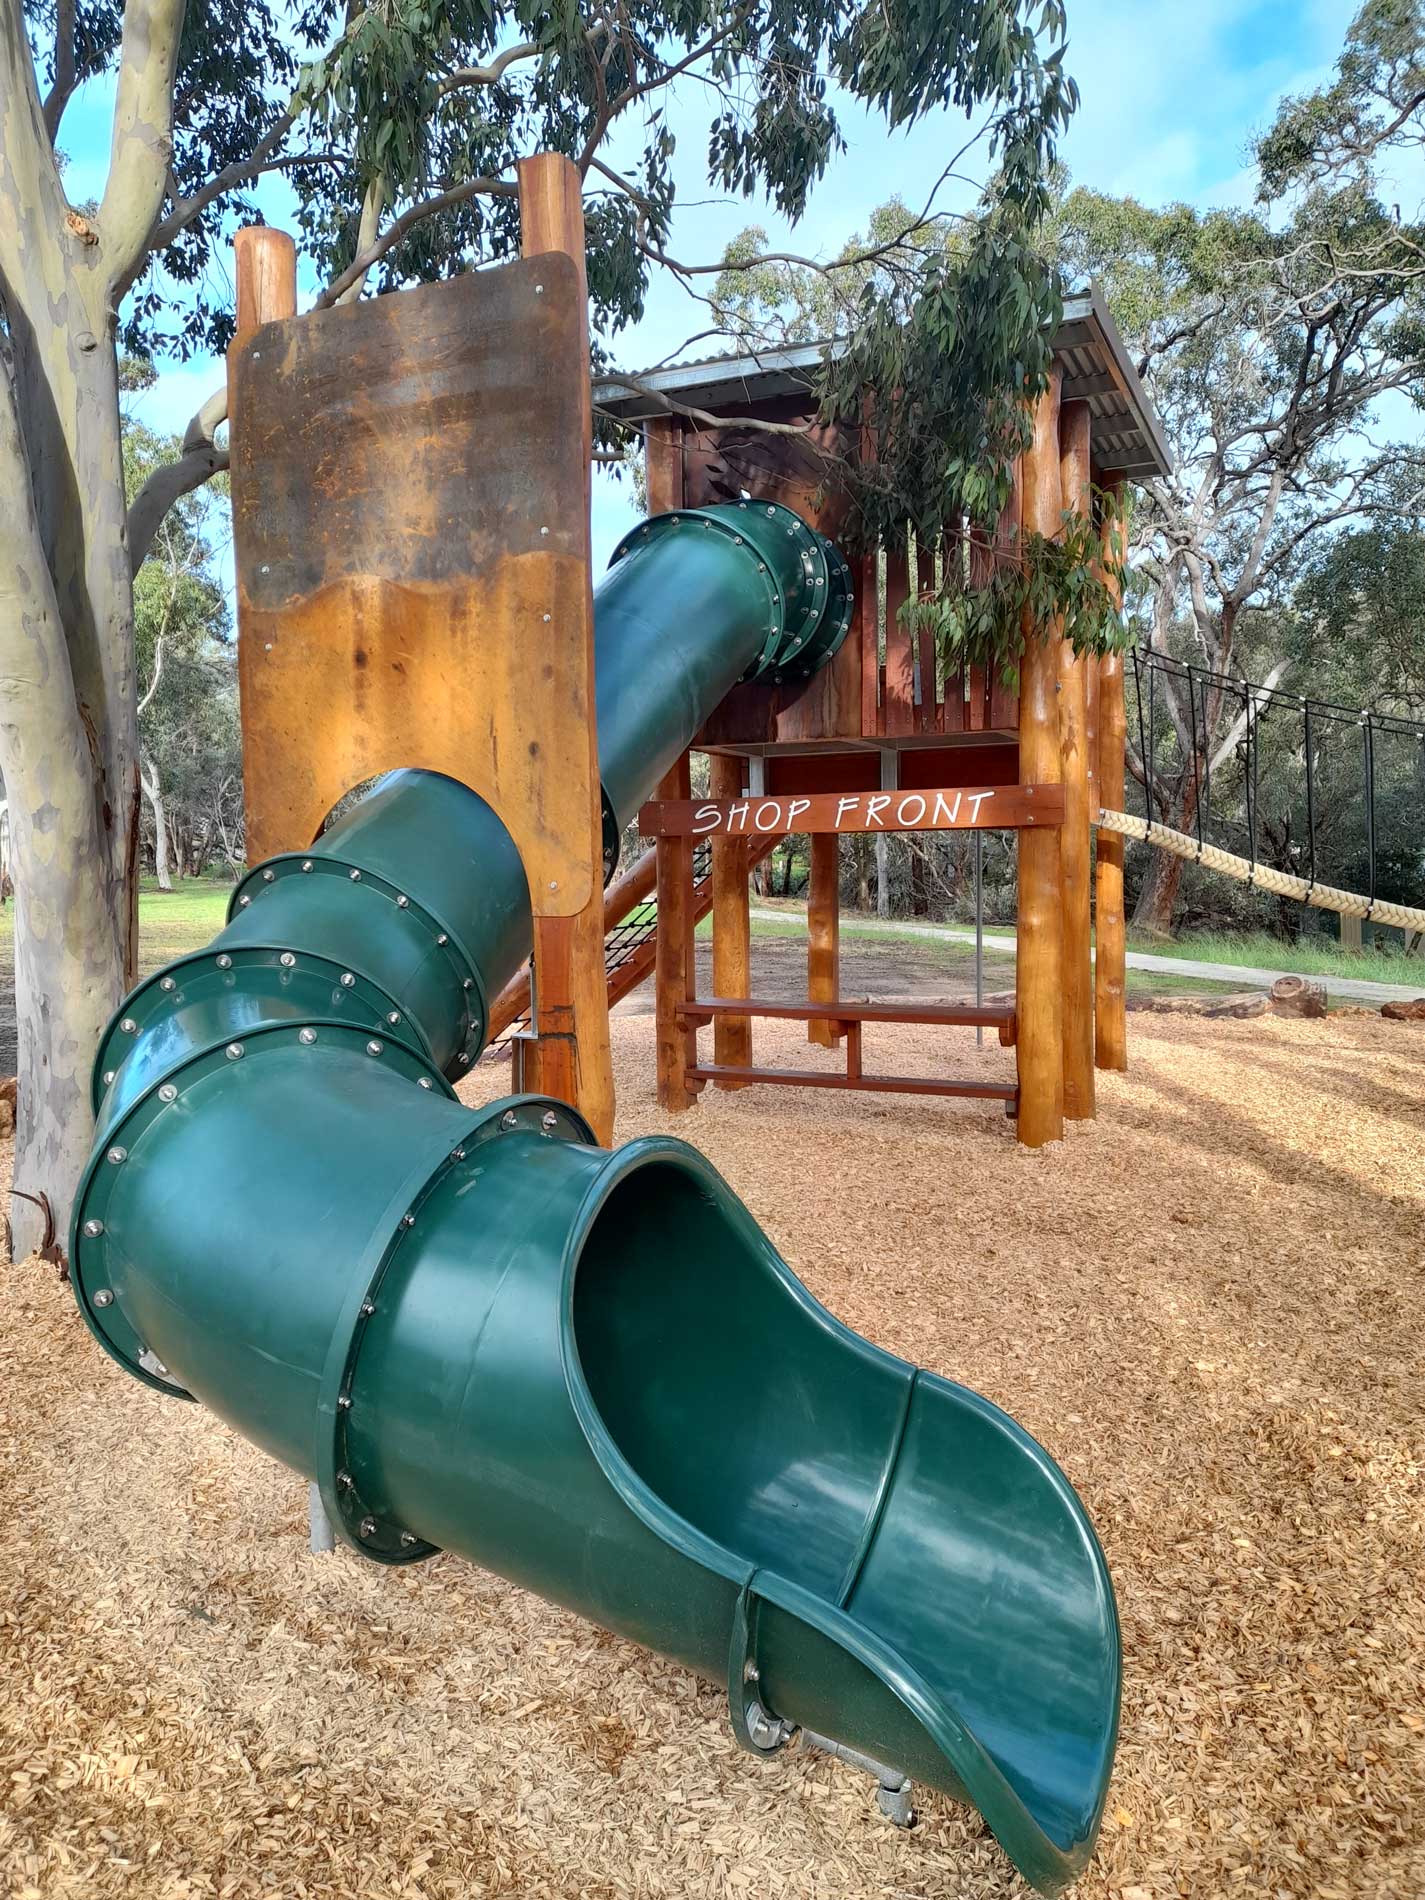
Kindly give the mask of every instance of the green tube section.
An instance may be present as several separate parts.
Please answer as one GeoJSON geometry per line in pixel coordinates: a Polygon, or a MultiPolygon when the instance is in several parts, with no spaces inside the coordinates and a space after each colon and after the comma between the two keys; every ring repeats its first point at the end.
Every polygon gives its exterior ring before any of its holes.
{"type": "MultiPolygon", "coordinates": [[[[310,847],[258,866],[238,888],[225,931],[133,992],[104,1038],[94,1080],[99,1137],[77,1199],[70,1274],[83,1317],[110,1356],[156,1390],[201,1401],[271,1455],[318,1483],[339,1536],[373,1561],[401,1565],[447,1547],[727,1686],[731,1726],[745,1747],[772,1755],[803,1727],[977,1806],[1021,1871],[1044,1892],[1058,1891],[1088,1860],[1106,1796],[1118,1723],[1119,1639],[1110,1577],[1083,1508],[1057,1465],[1011,1419],[973,1392],[883,1353],[818,1306],[708,1162],[683,1142],[648,1138],[608,1153],[567,1105],[523,1096],[473,1110],[452,1089],[483,1047],[488,1002],[529,952],[530,906],[518,854],[493,810],[463,786],[425,772],[399,772],[378,783],[310,847]]],[[[626,540],[596,598],[598,717],[606,810],[620,826],[737,680],[821,665],[844,635],[851,605],[844,561],[787,510],[753,503],[655,518],[626,540]]]]}

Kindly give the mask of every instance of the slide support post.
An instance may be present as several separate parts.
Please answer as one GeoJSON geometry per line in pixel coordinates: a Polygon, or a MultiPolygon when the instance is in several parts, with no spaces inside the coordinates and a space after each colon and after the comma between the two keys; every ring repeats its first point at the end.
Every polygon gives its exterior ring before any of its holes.
{"type": "MultiPolygon", "coordinates": [[[[1019,1140],[1036,1148],[1063,1136],[1062,870],[1058,829],[1030,827],[1019,831],[1016,983],[1019,1140]]],[[[1063,779],[1058,707],[1058,633],[1026,617],[1021,672],[1019,728],[1019,769],[1021,782],[1059,786],[1063,779]]],[[[1056,367],[1033,412],[1033,440],[1024,457],[1023,527],[1049,537],[1058,532],[1062,510],[1059,444],[1060,374],[1056,367]]]]}
{"type": "MultiPolygon", "coordinates": [[[[1124,837],[1102,829],[1097,834],[1096,859],[1095,1062],[1099,1069],[1121,1071],[1127,1070],[1126,997],[1126,935],[1124,901],[1124,837]]],[[[1123,810],[1125,791],[1126,723],[1122,653],[1105,654],[1099,660],[1098,765],[1098,804],[1105,809],[1123,810]]],[[[1116,564],[1122,560],[1123,510],[1122,484],[1118,482],[1108,493],[1101,532],[1106,556],[1116,564]]],[[[1121,585],[1111,582],[1115,592],[1121,596],[1121,585]]]]}
{"type": "MultiPolygon", "coordinates": [[[[1058,642],[1059,725],[1065,795],[1065,817],[1059,833],[1063,908],[1064,1115],[1070,1120],[1092,1119],[1095,1113],[1093,1016],[1090,761],[1088,734],[1088,674],[1093,659],[1078,655],[1068,639],[1058,642]]],[[[1091,413],[1087,402],[1071,402],[1061,407],[1060,432],[1062,508],[1087,516],[1092,508],[1090,457],[1091,413]]]]}
{"type": "MultiPolygon", "coordinates": [[[[537,1039],[524,1051],[526,1086],[577,1106],[602,1144],[613,1141],[615,1104],[610,1045],[604,951],[604,899],[601,879],[596,876],[587,902],[571,916],[540,915],[540,893],[532,893],[534,946],[533,1025],[537,1039]]],[[[545,153],[518,162],[522,253],[527,258],[557,251],[571,257],[579,273],[584,334],[583,355],[587,361],[587,300],[581,178],[576,166],[563,154],[545,153]]],[[[591,688],[594,678],[594,634],[590,535],[592,410],[586,378],[582,410],[584,486],[581,531],[584,570],[586,678],[591,688]]],[[[585,737],[591,793],[588,812],[588,860],[596,867],[603,862],[603,818],[600,790],[598,741],[591,689],[585,737]]]]}
{"type": "MultiPolygon", "coordinates": [[[[816,833],[811,836],[811,859],[808,901],[808,997],[811,1002],[825,1002],[839,995],[839,839],[835,833],[816,833]]],[[[808,1024],[807,1042],[830,1048],[838,1046],[845,1032],[842,1024],[822,1019],[808,1024]]]]}
{"type": "MultiPolygon", "coordinates": [[[[712,989],[718,997],[751,996],[749,846],[745,838],[715,838],[711,847],[712,911],[712,989]]],[[[718,1016],[713,1027],[715,1062],[720,1067],[749,1067],[752,1060],[751,1021],[748,1017],[718,1016]]],[[[736,800],[744,791],[745,762],[736,755],[713,754],[710,758],[710,798],[736,800]]],[[[732,1091],[745,1085],[738,1082],[718,1080],[717,1088],[732,1091]]]]}

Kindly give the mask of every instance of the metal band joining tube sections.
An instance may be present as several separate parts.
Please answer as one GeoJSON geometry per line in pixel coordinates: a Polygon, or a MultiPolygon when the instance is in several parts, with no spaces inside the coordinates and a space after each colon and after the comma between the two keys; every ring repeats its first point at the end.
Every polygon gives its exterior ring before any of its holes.
{"type": "Polygon", "coordinates": [[[471,1066],[483,1046],[488,1005],[481,965],[448,923],[379,874],[343,857],[324,856],[318,847],[310,852],[280,854],[248,874],[236,887],[229,904],[228,919],[233,922],[239,912],[286,877],[294,875],[339,876],[387,899],[426,929],[434,949],[439,949],[450,964],[452,974],[465,991],[466,1023],[459,1063],[461,1069],[471,1066]]]}
{"type": "Polygon", "coordinates": [[[611,569],[638,547],[691,527],[721,536],[745,552],[760,578],[766,613],[765,633],[760,649],[742,676],[744,680],[805,676],[814,671],[839,649],[849,628],[854,603],[850,569],[837,547],[782,504],[746,500],[720,507],[676,510],[652,517],[619,542],[610,561],[611,569]]]}
{"type": "Polygon", "coordinates": [[[183,1113],[185,1097],[204,1080],[227,1073],[236,1064],[262,1063],[264,1058],[293,1046],[306,1049],[334,1042],[452,1100],[455,1093],[422,1051],[394,1037],[371,1038],[366,1028],[327,1018],[303,1022],[259,1025],[237,1040],[221,1041],[196,1050],[155,1082],[105,1129],[78,1187],[69,1274],[81,1312],[98,1342],[124,1369],[154,1389],[186,1398],[191,1396],[172,1379],[157,1374],[143,1363],[148,1347],[125,1315],[123,1277],[107,1268],[110,1198],[121,1168],[143,1166],[142,1141],[167,1115],[183,1113]]]}
{"type": "Polygon", "coordinates": [[[368,1504],[359,1490],[347,1444],[349,1414],[358,1401],[359,1355],[368,1323],[378,1312],[381,1287],[395,1263],[403,1243],[439,1191],[480,1144],[520,1130],[594,1146],[594,1132],[575,1110],[553,1099],[531,1095],[503,1099],[481,1111],[453,1149],[446,1140],[429,1162],[421,1162],[394,1193],[385,1218],[377,1224],[369,1250],[354,1274],[346,1303],[336,1322],[317,1401],[316,1480],[330,1524],[349,1546],[374,1562],[399,1566],[435,1555],[438,1549],[368,1504]]]}

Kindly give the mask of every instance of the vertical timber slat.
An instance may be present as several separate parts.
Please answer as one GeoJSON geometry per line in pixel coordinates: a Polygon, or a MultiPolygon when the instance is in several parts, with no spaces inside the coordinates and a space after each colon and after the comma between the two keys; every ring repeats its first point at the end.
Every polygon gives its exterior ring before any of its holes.
{"type": "MultiPolygon", "coordinates": [[[[584,1114],[602,1145],[612,1144],[615,1111],[604,960],[604,903],[601,876],[595,875],[593,895],[573,918],[543,918],[534,907],[534,1024],[537,1040],[527,1053],[526,1086],[571,1102],[584,1114]]],[[[526,257],[562,252],[573,260],[586,293],[582,182],[576,166],[561,154],[546,153],[518,162],[522,254],[526,257]]],[[[586,473],[582,515],[586,600],[586,655],[589,715],[587,730],[593,792],[588,816],[590,864],[602,866],[602,815],[599,791],[598,745],[593,712],[593,628],[590,534],[591,478],[586,473]]],[[[592,408],[586,395],[582,419],[584,468],[591,469],[592,408]]],[[[587,355],[587,295],[582,299],[587,355]]]]}
{"type": "MultiPolygon", "coordinates": [[[[1065,817],[1059,833],[1063,906],[1064,1117],[1071,1120],[1091,1119],[1095,1115],[1092,958],[1091,949],[1091,825],[1087,690],[1088,657],[1077,655],[1070,640],[1058,644],[1059,716],[1065,795],[1065,817]]],[[[1085,516],[1091,512],[1091,415],[1087,401],[1064,404],[1060,418],[1061,488],[1062,508],[1085,516]]]]}
{"type": "MultiPolygon", "coordinates": [[[[712,992],[719,997],[751,996],[749,845],[746,840],[721,836],[711,843],[712,929],[712,992]]],[[[752,1030],[750,1017],[718,1016],[712,1025],[716,1066],[749,1067],[752,1061],[752,1030]]],[[[710,759],[709,796],[714,799],[737,799],[743,791],[744,765],[740,757],[715,754],[710,759]]],[[[715,1085],[724,1091],[744,1086],[736,1081],[720,1081],[715,1085]]]]}
{"type": "MultiPolygon", "coordinates": [[[[808,1000],[813,1003],[829,1001],[839,994],[839,837],[834,833],[819,833],[811,835],[811,860],[807,910],[808,928],[808,1000]]],[[[829,1048],[837,1046],[846,1028],[835,1021],[821,1020],[808,1023],[807,1042],[829,1048]]]]}
{"type": "Polygon", "coordinates": [[[914,683],[911,634],[900,615],[909,593],[908,549],[903,534],[886,553],[886,640],[885,731],[888,736],[902,736],[912,732],[914,723],[914,683]]]}
{"type": "MultiPolygon", "coordinates": [[[[1122,1071],[1128,1068],[1126,1021],[1126,935],[1124,901],[1124,844],[1123,836],[1100,829],[1097,836],[1096,865],[1095,1065],[1103,1070],[1122,1071]]],[[[1125,787],[1126,722],[1122,653],[1104,654],[1099,661],[1098,749],[1097,797],[1102,808],[1123,810],[1125,787]]],[[[1105,557],[1116,565],[1121,558],[1122,490],[1117,485],[1106,499],[1103,533],[1105,557]]],[[[1118,583],[1109,582],[1115,593],[1122,593],[1118,583]]]]}
{"type": "Polygon", "coordinates": [[[645,425],[645,458],[647,506],[650,515],[668,512],[683,507],[685,495],[683,421],[675,416],[650,419],[645,425]]]}
{"type": "MultiPolygon", "coordinates": [[[[992,560],[1013,558],[1019,540],[1023,503],[1023,459],[1014,462],[1012,469],[1012,490],[995,526],[991,556],[992,560]]],[[[1017,723],[1017,700],[1012,684],[1004,679],[1002,669],[995,667],[990,682],[989,726],[997,730],[1013,730],[1017,723]]]]}
{"type": "Polygon", "coordinates": [[[859,637],[861,660],[861,731],[864,737],[876,737],[879,731],[878,574],[878,560],[874,550],[863,555],[856,564],[857,592],[853,625],[859,637]]]}
{"type": "MultiPolygon", "coordinates": [[[[935,636],[930,628],[923,627],[917,631],[917,655],[920,684],[920,699],[916,709],[915,730],[921,733],[939,730],[939,704],[937,688],[937,660],[935,636]]],[[[920,598],[934,591],[934,553],[932,548],[918,545],[916,561],[916,596],[920,598]]]]}
{"type": "MultiPolygon", "coordinates": [[[[1028,828],[1018,832],[1018,888],[1016,990],[1019,1140],[1036,1148],[1063,1136],[1062,929],[1060,845],[1057,828],[1028,828]]],[[[1057,693],[1057,630],[1040,627],[1025,617],[1019,708],[1020,782],[1053,785],[1063,783],[1057,693]]],[[[1034,409],[1032,442],[1024,457],[1023,522],[1025,530],[1051,536],[1059,530],[1061,513],[1058,426],[1061,376],[1056,367],[1034,409]]]]}

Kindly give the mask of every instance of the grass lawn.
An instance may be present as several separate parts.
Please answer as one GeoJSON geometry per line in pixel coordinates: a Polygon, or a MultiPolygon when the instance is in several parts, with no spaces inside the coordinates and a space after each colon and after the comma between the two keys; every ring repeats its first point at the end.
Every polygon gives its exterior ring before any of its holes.
{"type": "Polygon", "coordinates": [[[1425,960],[1395,952],[1370,949],[1345,951],[1329,938],[1310,937],[1291,945],[1263,931],[1241,933],[1203,932],[1166,939],[1130,932],[1127,947],[1140,952],[1207,962],[1283,970],[1304,975],[1332,975],[1353,979],[1407,984],[1417,979],[1425,991],[1425,960]]]}
{"type": "MultiPolygon", "coordinates": [[[[141,973],[146,974],[178,956],[203,946],[222,928],[234,883],[227,879],[184,879],[169,894],[159,891],[151,878],[141,882],[138,904],[139,922],[139,957],[141,973]]],[[[8,980],[13,963],[14,904],[0,906],[0,976],[8,980]]]]}

